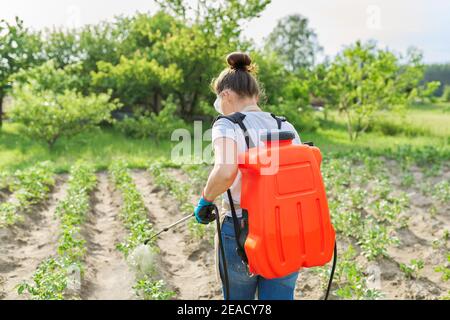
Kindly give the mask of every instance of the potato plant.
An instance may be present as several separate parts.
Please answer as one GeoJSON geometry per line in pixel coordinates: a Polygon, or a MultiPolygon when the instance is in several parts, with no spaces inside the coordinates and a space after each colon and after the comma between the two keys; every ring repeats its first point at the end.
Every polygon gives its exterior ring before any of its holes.
{"type": "Polygon", "coordinates": [[[450,280],[450,253],[448,253],[447,256],[447,263],[444,265],[437,266],[435,269],[435,272],[442,273],[442,279],[443,281],[447,281],[450,280]]]}
{"type": "MultiPolygon", "coordinates": [[[[181,182],[166,172],[165,165],[160,162],[153,162],[149,168],[149,171],[152,175],[154,179],[154,183],[170,193],[176,200],[182,212],[187,215],[193,213],[194,209],[194,205],[191,201],[192,188],[191,184],[181,182]]],[[[199,224],[193,220],[189,220],[188,226],[191,233],[195,238],[199,239],[207,237],[211,242],[214,234],[214,228],[210,225],[206,226],[199,224]]]]}
{"type": "Polygon", "coordinates": [[[416,279],[420,276],[420,272],[424,267],[424,261],[419,259],[412,259],[409,264],[400,263],[400,269],[405,275],[408,279],[416,279]]]}
{"type": "MultiPolygon", "coordinates": [[[[116,247],[127,257],[140,245],[146,240],[150,238],[154,233],[152,226],[147,217],[147,211],[143,199],[136,186],[130,174],[126,162],[118,161],[109,168],[110,175],[117,189],[121,192],[123,200],[123,204],[121,209],[120,216],[129,233],[125,240],[121,243],[116,247]]],[[[163,280],[154,280],[152,274],[136,274],[136,283],[133,287],[137,295],[146,300],[166,300],[172,298],[175,293],[166,289],[166,286],[163,280]]],[[[154,243],[150,243],[152,250],[157,251],[154,243]]]]}
{"type": "Polygon", "coordinates": [[[60,221],[60,232],[58,241],[57,254],[55,257],[50,257],[41,263],[34,274],[31,283],[25,282],[21,283],[18,287],[19,294],[28,293],[32,299],[39,300],[59,300],[67,298],[77,298],[77,293],[68,294],[68,287],[71,282],[74,270],[78,270],[80,277],[83,275],[83,261],[86,251],[86,242],[81,233],[81,228],[90,209],[90,193],[96,186],[97,180],[93,166],[83,163],[78,163],[71,168],[66,197],[59,203],[56,210],[56,214],[60,221]]]}
{"type": "Polygon", "coordinates": [[[345,299],[375,299],[381,297],[381,292],[375,289],[368,288],[365,275],[363,270],[355,260],[357,256],[355,248],[350,245],[344,252],[339,255],[339,261],[336,270],[334,283],[337,288],[334,292],[337,297],[345,299]]]}
{"type": "Polygon", "coordinates": [[[147,217],[147,211],[143,199],[136,186],[127,168],[127,164],[123,162],[115,162],[109,169],[110,175],[117,189],[121,192],[123,199],[123,205],[121,209],[120,216],[125,226],[130,232],[126,239],[116,247],[120,250],[127,256],[137,246],[152,236],[153,232],[152,226],[147,217]]]}
{"type": "Polygon", "coordinates": [[[20,216],[20,212],[25,212],[30,209],[31,206],[42,202],[47,198],[52,188],[55,184],[54,173],[50,163],[48,162],[44,162],[33,167],[23,170],[16,171],[13,178],[8,183],[10,191],[13,192],[9,200],[0,204],[0,228],[12,225],[24,219],[20,216]]]}

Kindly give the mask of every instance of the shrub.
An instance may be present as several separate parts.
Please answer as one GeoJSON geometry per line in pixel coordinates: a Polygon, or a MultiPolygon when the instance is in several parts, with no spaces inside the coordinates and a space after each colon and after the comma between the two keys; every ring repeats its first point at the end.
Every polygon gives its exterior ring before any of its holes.
{"type": "Polygon", "coordinates": [[[180,118],[175,115],[177,107],[171,100],[164,102],[164,108],[157,114],[151,112],[149,113],[139,114],[134,117],[127,117],[123,120],[116,123],[116,127],[126,135],[134,138],[138,138],[142,139],[147,138],[153,138],[158,142],[164,138],[169,139],[173,131],[180,128],[185,128],[186,126],[185,122],[180,118]]]}
{"type": "Polygon", "coordinates": [[[104,94],[84,96],[73,90],[66,90],[62,93],[56,93],[50,90],[38,91],[33,89],[32,85],[27,84],[14,89],[14,101],[13,106],[9,113],[11,120],[20,123],[24,125],[23,132],[32,138],[36,138],[46,142],[50,148],[55,144],[58,139],[64,136],[70,137],[81,132],[92,128],[104,121],[112,121],[111,115],[111,111],[119,107],[119,104],[115,101],[110,101],[110,94],[104,94]]]}
{"type": "Polygon", "coordinates": [[[429,131],[425,128],[420,127],[404,121],[400,122],[392,120],[389,120],[385,118],[378,118],[371,123],[366,131],[369,132],[373,131],[382,133],[384,135],[389,136],[393,136],[404,135],[410,137],[425,136],[429,134],[429,131]]]}
{"type": "Polygon", "coordinates": [[[446,85],[443,92],[442,96],[442,100],[445,102],[450,102],[450,85],[446,85]]]}

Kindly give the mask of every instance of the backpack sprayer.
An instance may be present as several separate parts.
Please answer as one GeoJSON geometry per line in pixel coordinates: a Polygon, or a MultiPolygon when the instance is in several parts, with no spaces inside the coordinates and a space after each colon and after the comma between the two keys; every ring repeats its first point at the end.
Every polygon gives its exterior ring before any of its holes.
{"type": "MultiPolygon", "coordinates": [[[[227,193],[233,220],[237,252],[246,266],[249,274],[258,275],[268,279],[281,278],[301,269],[324,265],[333,260],[330,276],[324,299],[328,299],[337,261],[337,248],[334,229],[331,223],[330,215],[320,168],[322,157],[320,150],[311,143],[297,145],[291,144],[295,136],[292,132],[282,131],[275,134],[268,133],[261,138],[265,143],[265,148],[254,148],[246,127],[243,121],[246,116],[240,113],[235,113],[230,116],[221,116],[216,119],[226,119],[238,125],[243,130],[248,151],[239,155],[239,169],[241,173],[242,183],[241,193],[242,223],[238,220],[230,189],[227,193]],[[266,159],[268,154],[278,154],[277,171],[270,174],[264,174],[267,167],[266,159]]],[[[230,290],[225,253],[222,241],[219,211],[217,206],[213,205],[217,227],[220,254],[222,258],[223,273],[221,277],[224,285],[226,299],[228,299],[230,290]]],[[[165,228],[147,240],[146,244],[163,233],[195,216],[189,215],[165,228]]],[[[286,119],[272,115],[277,122],[279,130],[286,119]]]]}

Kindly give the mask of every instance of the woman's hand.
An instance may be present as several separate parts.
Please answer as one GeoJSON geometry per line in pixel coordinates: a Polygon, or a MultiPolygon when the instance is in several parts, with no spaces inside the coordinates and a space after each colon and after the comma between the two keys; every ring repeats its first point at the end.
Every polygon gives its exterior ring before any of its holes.
{"type": "Polygon", "coordinates": [[[204,224],[208,224],[214,221],[216,217],[215,212],[214,214],[215,207],[214,203],[210,201],[209,201],[202,196],[197,205],[197,206],[194,211],[195,216],[198,223],[204,224]]]}

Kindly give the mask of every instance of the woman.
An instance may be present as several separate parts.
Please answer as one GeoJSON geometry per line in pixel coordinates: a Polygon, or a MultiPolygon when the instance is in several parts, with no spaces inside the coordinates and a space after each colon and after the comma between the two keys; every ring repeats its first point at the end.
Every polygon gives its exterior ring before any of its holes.
{"type": "MultiPolygon", "coordinates": [[[[259,299],[264,300],[277,299],[292,300],[298,273],[291,274],[283,278],[267,280],[262,277],[249,275],[242,259],[237,252],[237,247],[231,211],[226,191],[230,189],[237,217],[242,220],[242,210],[239,206],[241,185],[241,177],[238,171],[238,159],[237,155],[246,151],[247,145],[243,132],[238,125],[223,117],[214,123],[212,133],[215,164],[199,202],[195,210],[195,215],[198,222],[204,224],[212,222],[215,216],[212,211],[214,199],[225,193],[223,200],[223,208],[225,212],[222,226],[221,235],[225,252],[229,283],[229,298],[224,287],[223,291],[226,299],[237,300],[254,300],[257,292],[259,299]]],[[[228,66],[212,83],[213,90],[217,95],[217,99],[214,104],[216,111],[226,116],[239,112],[245,115],[243,122],[249,133],[251,141],[255,144],[262,143],[257,131],[278,130],[278,123],[270,113],[263,112],[258,105],[260,94],[260,87],[253,73],[254,67],[249,56],[244,53],[231,53],[227,58],[228,66]]],[[[293,143],[300,144],[300,138],[294,127],[289,122],[283,122],[280,130],[294,132],[296,137],[293,143]]],[[[220,270],[222,270],[222,260],[220,255],[219,260],[220,270]]]]}

